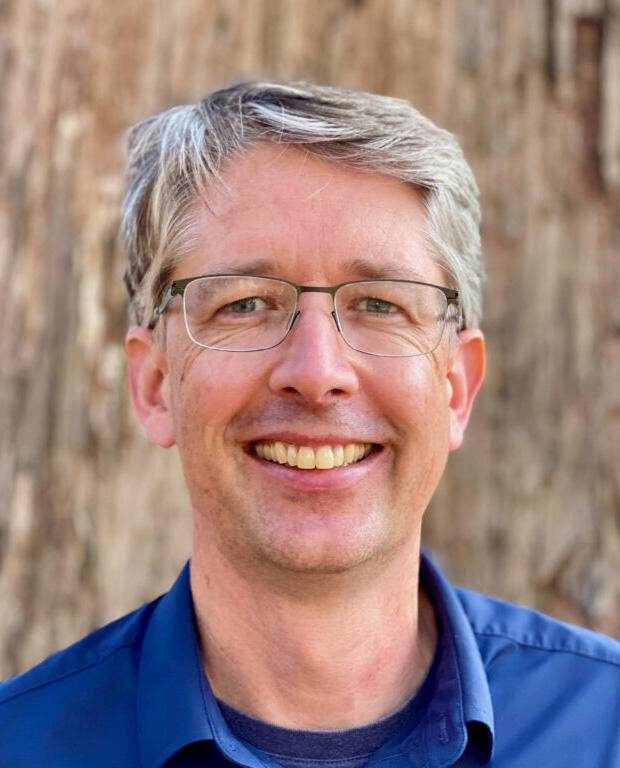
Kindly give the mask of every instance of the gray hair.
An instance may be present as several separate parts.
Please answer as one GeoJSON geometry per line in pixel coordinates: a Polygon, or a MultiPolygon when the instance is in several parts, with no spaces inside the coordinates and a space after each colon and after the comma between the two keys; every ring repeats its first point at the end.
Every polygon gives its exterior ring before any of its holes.
{"type": "Polygon", "coordinates": [[[301,82],[273,83],[242,81],[216,91],[197,103],[174,108],[141,121],[128,132],[127,190],[123,205],[121,233],[128,259],[125,281],[129,294],[132,320],[142,325],[150,322],[174,270],[191,243],[193,206],[209,185],[218,179],[223,161],[260,142],[292,145],[319,157],[360,170],[383,173],[412,184],[420,193],[427,210],[426,235],[433,255],[461,295],[463,324],[477,326],[481,314],[484,274],[479,230],[480,216],[477,184],[454,135],[434,125],[404,100],[326,86],[319,86],[301,82]]]}

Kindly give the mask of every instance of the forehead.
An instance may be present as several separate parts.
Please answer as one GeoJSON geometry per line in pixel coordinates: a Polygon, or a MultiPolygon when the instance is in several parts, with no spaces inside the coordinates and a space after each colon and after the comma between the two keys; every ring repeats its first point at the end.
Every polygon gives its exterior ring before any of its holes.
{"type": "Polygon", "coordinates": [[[312,274],[336,281],[367,277],[375,271],[385,276],[438,279],[438,267],[428,254],[426,238],[426,212],[421,195],[410,185],[389,175],[352,169],[340,163],[323,159],[293,148],[263,143],[226,162],[221,171],[221,180],[211,185],[194,211],[194,246],[181,265],[183,275],[236,271],[245,265],[253,266],[251,272],[275,274],[298,281],[310,279],[312,274]],[[358,268],[369,274],[347,274],[358,268]]]}

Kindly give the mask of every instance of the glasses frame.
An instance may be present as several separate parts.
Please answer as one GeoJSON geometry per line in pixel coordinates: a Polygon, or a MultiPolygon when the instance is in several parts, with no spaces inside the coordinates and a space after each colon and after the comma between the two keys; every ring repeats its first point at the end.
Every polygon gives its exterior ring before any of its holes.
{"type": "MultiPolygon", "coordinates": [[[[341,337],[349,347],[364,354],[383,357],[413,357],[431,354],[439,345],[443,336],[450,304],[460,308],[460,302],[458,290],[422,281],[415,280],[384,278],[347,281],[333,286],[302,286],[282,278],[249,274],[208,274],[174,280],[155,311],[154,317],[147,327],[152,330],[172,299],[178,295],[183,297],[183,311],[186,330],[191,341],[201,347],[217,351],[246,352],[265,351],[279,346],[287,337],[300,313],[298,306],[300,295],[304,293],[326,293],[332,296],[334,309],[331,313],[341,337]],[[185,291],[188,285],[196,280],[219,277],[224,278],[235,278],[244,277],[274,281],[286,284],[294,288],[296,292],[295,304],[283,337],[275,344],[264,347],[242,350],[229,350],[209,346],[197,341],[192,335],[188,324],[185,300],[185,291]],[[338,290],[349,285],[378,282],[393,282],[425,286],[437,289],[446,297],[447,303],[442,330],[436,345],[432,349],[422,353],[404,354],[387,354],[367,351],[357,348],[346,337],[342,329],[335,300],[338,290]]],[[[458,330],[461,330],[462,317],[459,311],[458,318],[458,330]]]]}

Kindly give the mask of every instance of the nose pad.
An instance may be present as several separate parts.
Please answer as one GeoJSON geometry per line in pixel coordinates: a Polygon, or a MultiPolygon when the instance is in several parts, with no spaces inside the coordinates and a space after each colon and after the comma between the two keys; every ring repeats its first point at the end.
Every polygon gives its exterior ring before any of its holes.
{"type": "Polygon", "coordinates": [[[331,313],[337,328],[341,336],[343,335],[342,333],[342,329],[337,315],[335,311],[335,310],[331,312],[331,313]]]}
{"type": "Polygon", "coordinates": [[[287,335],[292,330],[295,323],[300,314],[300,310],[296,310],[289,324],[287,331],[287,335]]]}
{"type": "MultiPolygon", "coordinates": [[[[300,314],[300,310],[297,310],[294,314],[289,324],[287,331],[287,336],[292,331],[296,321],[300,314]]],[[[339,320],[337,315],[335,311],[332,311],[331,314],[337,329],[340,335],[344,338],[339,320]]]]}

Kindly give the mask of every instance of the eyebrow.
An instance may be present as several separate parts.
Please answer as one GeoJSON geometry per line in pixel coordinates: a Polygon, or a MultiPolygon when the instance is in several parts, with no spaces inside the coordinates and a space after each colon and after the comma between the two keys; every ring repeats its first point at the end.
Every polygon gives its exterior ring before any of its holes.
{"type": "Polygon", "coordinates": [[[213,265],[211,269],[211,274],[242,275],[269,275],[270,271],[272,274],[276,271],[274,262],[268,259],[253,259],[253,260],[234,265],[232,265],[228,262],[213,265]]]}
{"type": "Polygon", "coordinates": [[[386,262],[376,263],[367,259],[359,258],[348,262],[342,265],[344,270],[352,276],[363,279],[392,279],[415,280],[423,281],[429,279],[414,269],[400,262],[386,262]]]}
{"type": "MultiPolygon", "coordinates": [[[[424,281],[429,277],[423,275],[414,269],[400,262],[383,262],[379,264],[367,259],[357,258],[346,262],[339,266],[351,279],[368,279],[373,280],[388,279],[424,281]]],[[[212,274],[255,275],[276,276],[280,270],[273,260],[261,258],[251,260],[233,265],[229,263],[215,264],[212,269],[212,274]]]]}

